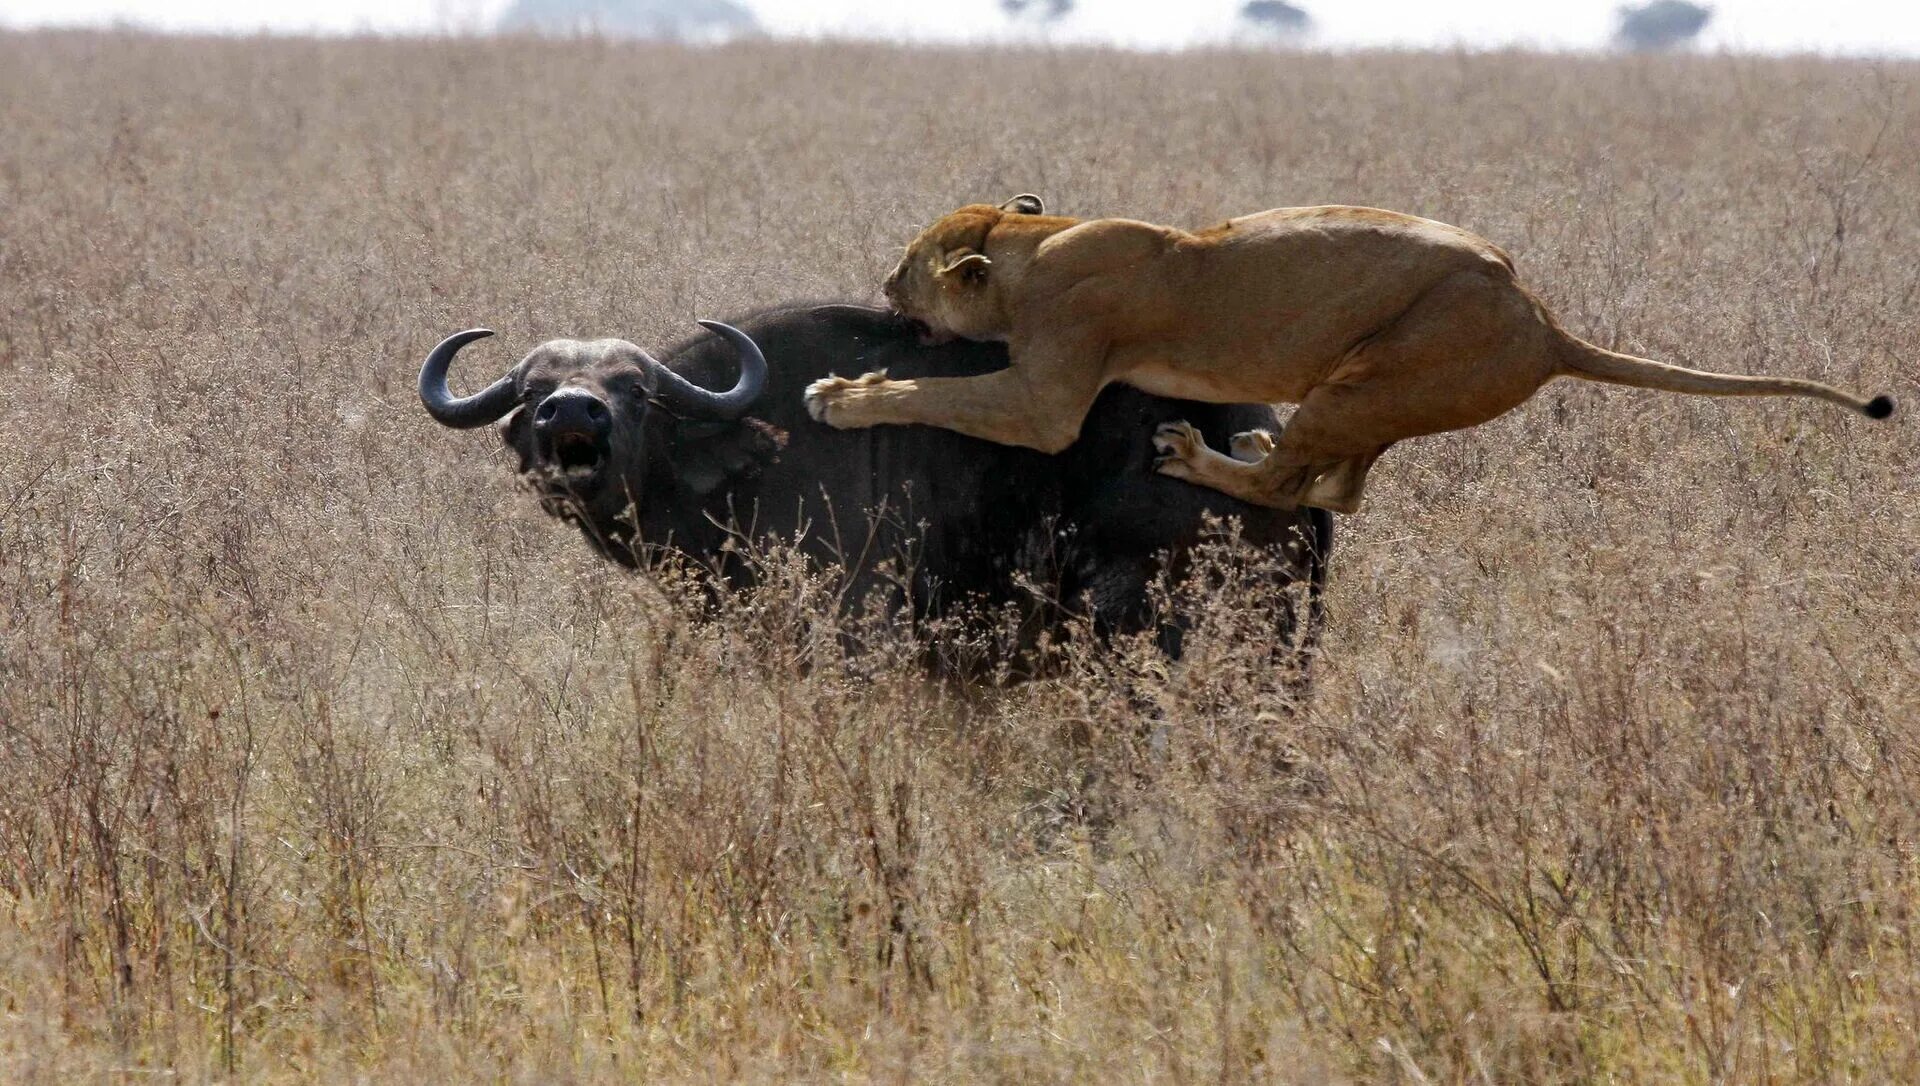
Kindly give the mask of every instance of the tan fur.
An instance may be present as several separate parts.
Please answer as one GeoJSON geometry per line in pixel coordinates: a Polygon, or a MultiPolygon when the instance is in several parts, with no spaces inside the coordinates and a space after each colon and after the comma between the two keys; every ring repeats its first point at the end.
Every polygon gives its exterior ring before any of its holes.
{"type": "Polygon", "coordinates": [[[1283,509],[1304,503],[1347,513],[1359,508],[1369,468],[1388,447],[1406,438],[1478,425],[1527,401],[1547,380],[1565,376],[1703,395],[1809,395],[1884,418],[1891,401],[1868,402],[1817,382],[1710,374],[1607,351],[1566,332],[1517,280],[1510,258],[1492,243],[1450,225],[1379,209],[1339,206],[1276,209],[1194,232],[1123,219],[1080,220],[1043,214],[1037,198],[1022,196],[1001,206],[971,205],[942,218],[917,236],[884,288],[890,302],[932,336],[1005,341],[1014,359],[1009,369],[980,377],[892,381],[878,375],[818,380],[805,394],[813,416],[837,427],[922,423],[1054,453],[1072,442],[1099,389],[1116,380],[1157,394],[1213,402],[1292,402],[1300,405],[1283,434],[1236,441],[1233,458],[1212,451],[1191,427],[1173,423],[1156,435],[1162,472],[1216,488],[1247,501],[1283,509]]]}

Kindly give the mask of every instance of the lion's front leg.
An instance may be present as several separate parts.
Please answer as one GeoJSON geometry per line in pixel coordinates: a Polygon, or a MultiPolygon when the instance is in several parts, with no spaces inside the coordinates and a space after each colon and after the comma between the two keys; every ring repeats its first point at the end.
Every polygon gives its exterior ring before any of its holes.
{"type": "Polygon", "coordinates": [[[877,408],[891,385],[911,385],[911,382],[891,382],[883,370],[853,378],[832,376],[814,381],[805,389],[804,400],[810,415],[816,420],[841,429],[866,428],[889,421],[877,408]]]}
{"type": "Polygon", "coordinates": [[[944,428],[996,443],[1026,447],[1049,453],[1059,452],[1073,442],[1099,388],[1052,380],[1041,385],[1028,380],[1022,371],[1013,368],[975,377],[891,380],[878,373],[855,378],[830,377],[813,382],[804,395],[809,413],[817,420],[842,429],[891,424],[924,424],[944,428]]]}

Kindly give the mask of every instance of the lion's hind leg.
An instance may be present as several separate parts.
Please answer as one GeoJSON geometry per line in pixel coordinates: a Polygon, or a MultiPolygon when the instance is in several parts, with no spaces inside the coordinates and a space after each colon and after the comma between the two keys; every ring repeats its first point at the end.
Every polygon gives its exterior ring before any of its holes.
{"type": "Polygon", "coordinates": [[[1308,505],[1344,514],[1358,510],[1370,467],[1399,436],[1392,431],[1390,402],[1373,390],[1344,385],[1324,385],[1309,392],[1277,438],[1256,430],[1234,438],[1235,460],[1207,448],[1199,434],[1183,422],[1162,426],[1153,439],[1162,456],[1157,469],[1162,473],[1216,489],[1251,504],[1282,510],[1308,505]],[[1265,454],[1255,461],[1251,455],[1263,449],[1265,454]]]}
{"type": "Polygon", "coordinates": [[[1370,467],[1389,447],[1406,438],[1467,428],[1497,417],[1528,399],[1554,373],[1550,343],[1554,332],[1530,297],[1514,285],[1509,275],[1478,269],[1450,275],[1425,292],[1411,308],[1349,352],[1322,383],[1307,391],[1266,457],[1256,464],[1241,463],[1205,449],[1203,443],[1155,439],[1164,453],[1161,472],[1214,488],[1251,503],[1283,510],[1304,504],[1339,512],[1354,512],[1360,505],[1370,467]]]}
{"type": "Polygon", "coordinates": [[[1259,461],[1239,456],[1238,438],[1247,435],[1236,435],[1236,457],[1228,457],[1208,446],[1204,435],[1189,423],[1182,420],[1164,424],[1157,428],[1152,438],[1155,449],[1161,454],[1156,464],[1159,473],[1209,486],[1237,496],[1237,491],[1254,473],[1259,461]]]}
{"type": "Polygon", "coordinates": [[[1345,514],[1357,513],[1362,499],[1368,473],[1383,449],[1366,455],[1351,457],[1340,461],[1330,470],[1318,477],[1300,498],[1300,504],[1345,514]]]}
{"type": "Polygon", "coordinates": [[[1251,504],[1290,510],[1298,503],[1298,498],[1330,464],[1314,465],[1291,463],[1281,452],[1285,443],[1284,434],[1277,442],[1263,431],[1251,431],[1235,436],[1233,447],[1235,456],[1230,457],[1208,447],[1202,434],[1183,421],[1164,424],[1154,433],[1154,446],[1162,454],[1157,462],[1157,472],[1214,489],[1251,504]],[[1257,460],[1251,457],[1264,446],[1266,451],[1257,460]]]}

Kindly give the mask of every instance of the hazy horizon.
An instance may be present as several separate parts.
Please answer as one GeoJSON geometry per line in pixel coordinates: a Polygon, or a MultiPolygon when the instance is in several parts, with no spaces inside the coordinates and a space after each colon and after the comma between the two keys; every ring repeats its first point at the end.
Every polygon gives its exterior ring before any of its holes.
{"type": "MultiPolygon", "coordinates": [[[[1145,0],[1081,0],[1070,16],[1046,26],[1007,18],[995,0],[968,0],[910,7],[877,0],[741,0],[772,36],[853,38],[929,42],[1042,42],[1167,49],[1250,40],[1237,18],[1240,0],[1199,0],[1177,6],[1145,0]]],[[[265,11],[247,0],[0,0],[0,26],[16,28],[128,25],[158,31],[233,33],[416,34],[483,32],[491,27],[509,0],[294,0],[265,11]]],[[[1297,0],[1315,19],[1312,33],[1292,40],[1306,47],[1340,49],[1385,47],[1595,49],[1606,47],[1616,24],[1618,4],[1607,0],[1541,5],[1520,0],[1467,0],[1446,6],[1402,0],[1361,0],[1338,4],[1297,0]]],[[[1801,52],[1896,57],[1920,55],[1920,7],[1863,0],[1831,0],[1813,9],[1792,0],[1722,0],[1693,47],[1698,50],[1767,53],[1801,52]]]]}

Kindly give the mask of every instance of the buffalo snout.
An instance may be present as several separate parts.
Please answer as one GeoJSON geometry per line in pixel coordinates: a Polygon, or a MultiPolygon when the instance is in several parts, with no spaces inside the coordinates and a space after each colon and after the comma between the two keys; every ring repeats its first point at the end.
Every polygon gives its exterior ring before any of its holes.
{"type": "Polygon", "coordinates": [[[599,395],[582,388],[566,388],[551,394],[535,408],[533,420],[537,451],[544,466],[559,475],[576,489],[597,476],[608,455],[613,421],[609,407],[599,395]]]}
{"type": "Polygon", "coordinates": [[[542,401],[535,413],[535,426],[556,431],[575,429],[604,431],[611,423],[611,414],[605,402],[593,392],[579,388],[569,388],[555,392],[542,401]]]}

